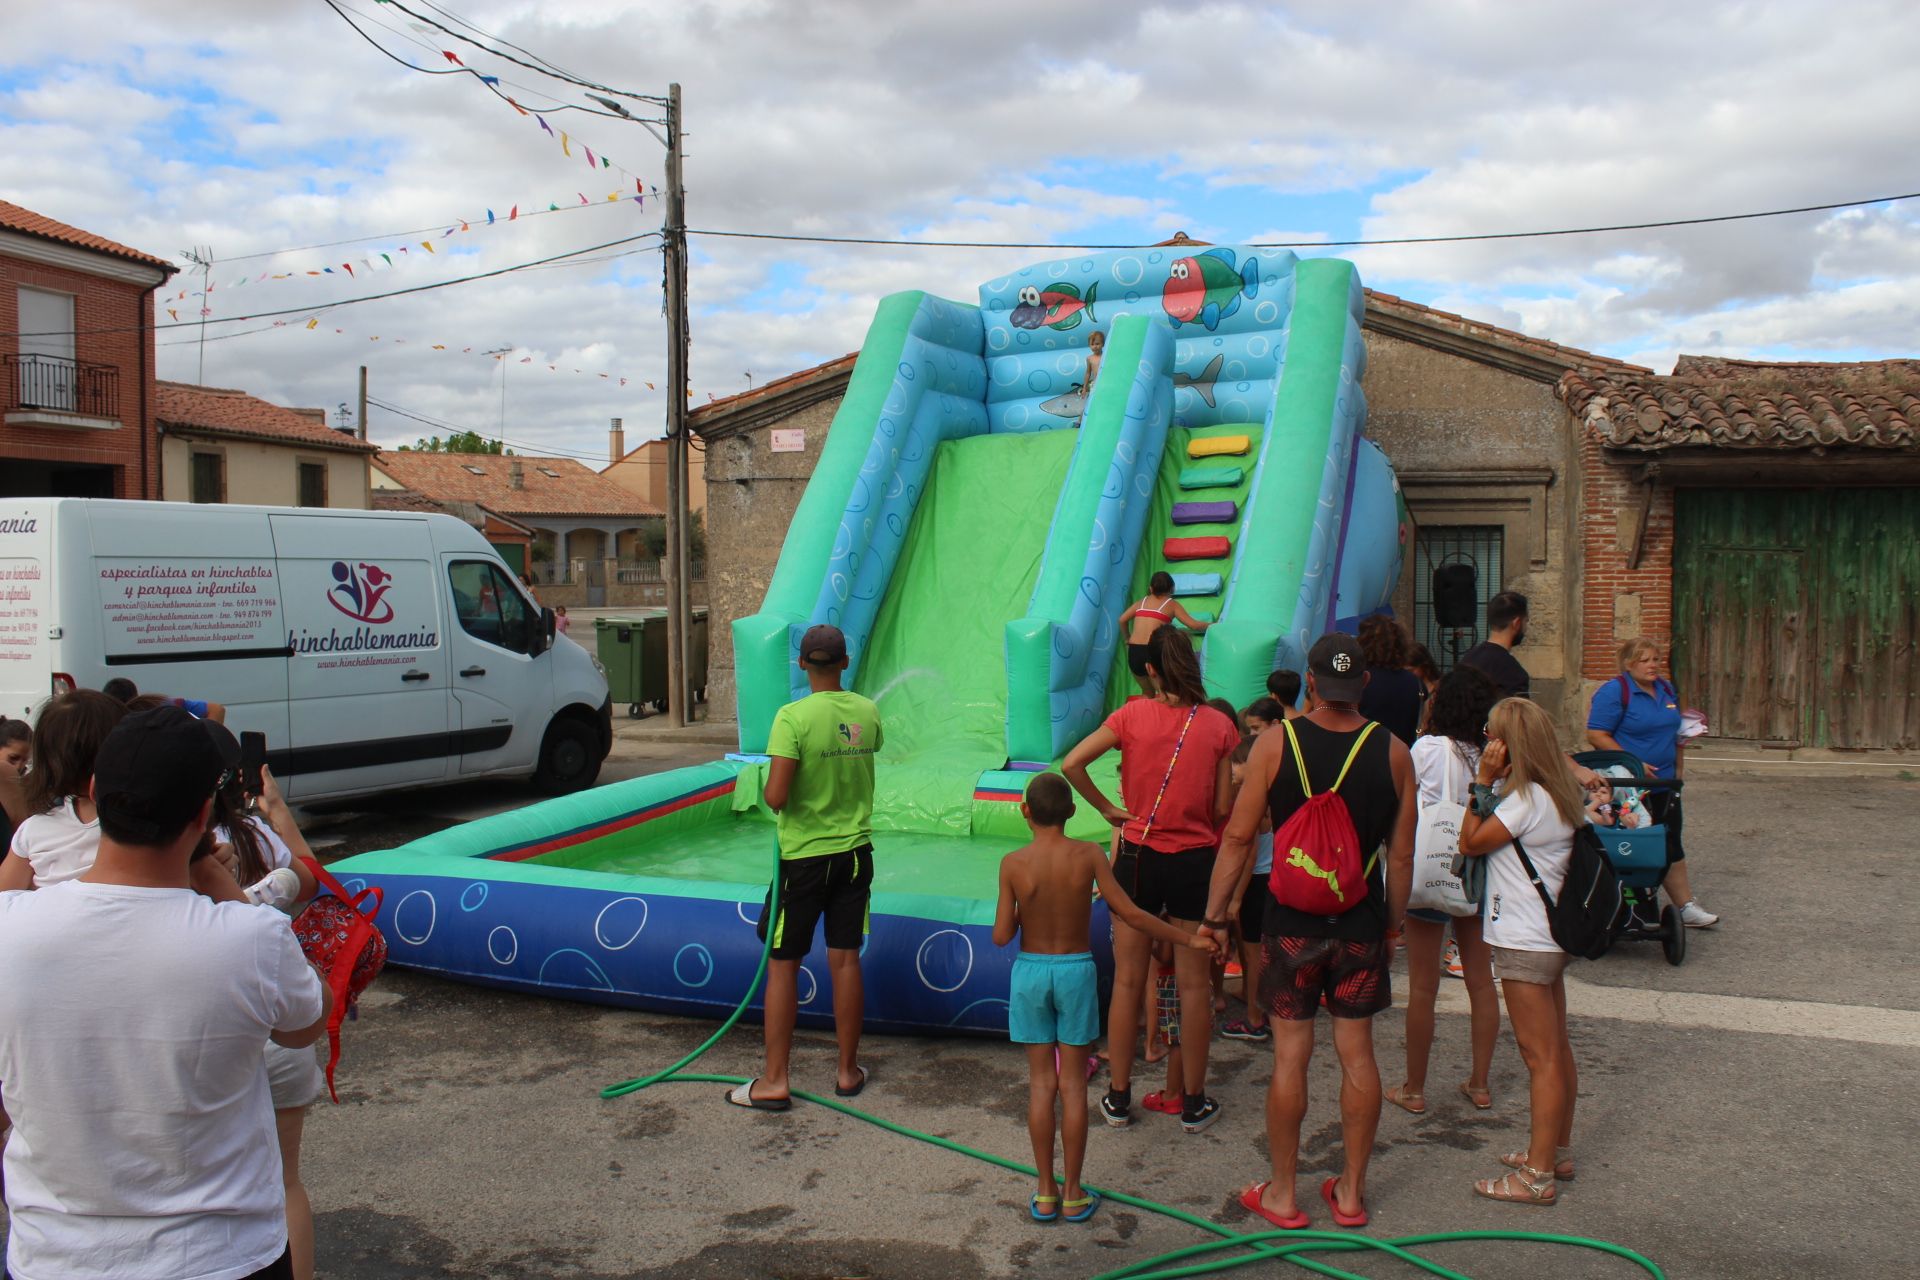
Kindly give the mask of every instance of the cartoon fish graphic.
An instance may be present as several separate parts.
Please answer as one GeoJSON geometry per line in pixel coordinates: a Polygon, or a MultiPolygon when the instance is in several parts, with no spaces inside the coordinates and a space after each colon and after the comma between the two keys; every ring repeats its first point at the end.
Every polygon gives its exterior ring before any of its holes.
{"type": "Polygon", "coordinates": [[[1042,402],[1038,407],[1040,412],[1057,417],[1077,421],[1084,416],[1088,394],[1082,387],[1042,402]]]}
{"type": "Polygon", "coordinates": [[[1077,286],[1065,283],[1053,285],[1043,291],[1033,286],[1022,287],[1018,295],[1018,304],[1009,315],[1010,323],[1016,327],[1032,330],[1045,326],[1060,331],[1071,330],[1080,324],[1083,316],[1090,321],[1098,321],[1093,309],[1097,299],[1097,282],[1088,286],[1083,298],[1077,286]]]}
{"type": "Polygon", "coordinates": [[[1224,356],[1217,353],[1197,377],[1176,371],[1173,376],[1173,385],[1176,390],[1183,387],[1192,387],[1208,407],[1216,407],[1214,392],[1223,364],[1224,356]]]}
{"type": "Polygon", "coordinates": [[[1163,308],[1176,330],[1182,323],[1199,323],[1212,332],[1220,322],[1236,313],[1243,293],[1248,297],[1257,297],[1259,282],[1259,262],[1251,256],[1243,265],[1237,265],[1237,256],[1232,249],[1216,248],[1174,261],[1163,291],[1163,308]]]}

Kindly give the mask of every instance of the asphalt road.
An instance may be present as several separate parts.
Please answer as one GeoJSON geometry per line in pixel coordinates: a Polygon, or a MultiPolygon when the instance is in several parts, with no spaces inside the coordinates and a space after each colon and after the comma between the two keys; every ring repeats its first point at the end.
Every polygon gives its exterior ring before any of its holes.
{"type": "MultiPolygon", "coordinates": [[[[1920,923],[1920,782],[1702,777],[1687,794],[1695,888],[1725,923],[1694,935],[1686,965],[1672,969],[1650,945],[1576,965],[1569,991],[1582,1084],[1576,1142],[1581,1174],[1551,1211],[1486,1204],[1469,1187],[1525,1136],[1525,1076],[1509,1037],[1496,1054],[1493,1111],[1476,1114],[1449,1087],[1465,1074],[1466,1022],[1459,984],[1445,983],[1426,1117],[1386,1109],[1370,1187],[1375,1237],[1475,1229],[1556,1232],[1613,1240],[1647,1254],[1673,1277],[1913,1276],[1919,1251],[1920,1126],[1910,1093],[1920,1074],[1920,965],[1911,939],[1920,923]]],[[[706,1038],[713,1024],[495,992],[394,970],[366,996],[339,1071],[343,1106],[316,1108],[308,1121],[305,1169],[318,1217],[321,1274],[370,1280],[693,1277],[822,1280],[861,1277],[1084,1277],[1205,1239],[1195,1227],[1110,1203],[1086,1226],[1032,1224],[1025,1215],[1028,1180],[813,1106],[769,1116],[723,1106],[719,1084],[673,1084],[602,1102],[599,1087],[667,1064],[706,1038]]],[[[1132,1129],[1091,1134],[1087,1179],[1173,1205],[1234,1230],[1254,1230],[1235,1196],[1264,1170],[1264,1048],[1218,1041],[1212,1087],[1226,1113],[1209,1133],[1187,1137],[1170,1117],[1142,1115],[1132,1129]]],[[[874,1074],[861,1104],[876,1115],[1025,1161],[1025,1060],[1003,1041],[869,1037],[862,1055],[874,1074]]],[[[534,797],[514,787],[432,791],[314,819],[328,858],[377,847],[534,797]]],[[[1476,1280],[1635,1276],[1620,1260],[1515,1243],[1436,1247],[1433,1258],[1476,1280]]],[[[1337,1069],[1323,1023],[1304,1135],[1302,1202],[1338,1164],[1337,1069]]],[[[643,741],[629,728],[607,777],[712,757],[713,745],[643,741]]],[[[758,1028],[740,1027],[696,1069],[749,1076],[757,1069],[758,1028]]],[[[800,1033],[795,1084],[825,1091],[833,1079],[830,1036],[800,1033]]],[[[1375,1023],[1384,1075],[1398,1079],[1402,1017],[1394,1011],[1375,1023]]],[[[1378,1278],[1415,1274],[1390,1260],[1339,1263],[1378,1278]]]]}

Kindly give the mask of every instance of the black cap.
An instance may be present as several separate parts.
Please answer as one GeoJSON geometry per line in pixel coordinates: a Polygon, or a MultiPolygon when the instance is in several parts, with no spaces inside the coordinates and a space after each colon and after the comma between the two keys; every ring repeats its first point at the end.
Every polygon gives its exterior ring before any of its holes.
{"type": "Polygon", "coordinates": [[[836,663],[848,656],[845,636],[839,628],[828,624],[819,624],[809,628],[803,636],[800,647],[800,660],[811,665],[824,666],[836,663]]]}
{"type": "Polygon", "coordinates": [[[1363,687],[1368,668],[1367,661],[1357,639],[1347,633],[1329,632],[1317,640],[1309,652],[1307,661],[1308,671],[1314,678],[1317,691],[1322,698],[1344,701],[1357,700],[1363,687]]]}
{"type": "Polygon", "coordinates": [[[227,767],[219,745],[204,723],[177,706],[165,706],[124,717],[104,741],[94,765],[94,794],[104,834],[138,844],[160,844],[169,841],[183,829],[215,791],[227,767]]]}

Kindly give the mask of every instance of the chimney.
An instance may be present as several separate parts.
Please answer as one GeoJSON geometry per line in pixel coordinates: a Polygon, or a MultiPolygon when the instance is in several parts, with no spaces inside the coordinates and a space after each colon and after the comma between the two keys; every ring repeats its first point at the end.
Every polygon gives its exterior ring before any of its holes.
{"type": "Polygon", "coordinates": [[[510,464],[510,489],[517,491],[524,489],[524,472],[523,463],[515,457],[510,464]]]}
{"type": "Polygon", "coordinates": [[[625,455],[623,423],[622,418],[616,417],[611,419],[609,438],[609,465],[618,464],[625,455]]]}

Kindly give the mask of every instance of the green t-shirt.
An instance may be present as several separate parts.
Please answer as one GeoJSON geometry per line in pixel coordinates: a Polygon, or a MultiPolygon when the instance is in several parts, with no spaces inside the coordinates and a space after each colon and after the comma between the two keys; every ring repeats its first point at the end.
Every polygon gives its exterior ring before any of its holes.
{"type": "Polygon", "coordinates": [[[783,860],[842,853],[870,842],[875,755],[884,741],[877,709],[869,699],[848,691],[822,691],[785,705],[776,714],[769,737],[768,754],[798,761],[784,809],[779,814],[778,833],[783,860]]]}

